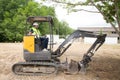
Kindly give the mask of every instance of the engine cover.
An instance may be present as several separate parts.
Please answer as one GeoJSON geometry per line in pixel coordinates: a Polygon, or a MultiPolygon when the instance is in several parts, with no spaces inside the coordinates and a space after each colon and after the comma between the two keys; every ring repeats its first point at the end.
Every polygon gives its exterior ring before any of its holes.
{"type": "Polygon", "coordinates": [[[50,51],[43,51],[31,53],[27,51],[24,51],[24,59],[27,61],[42,61],[47,60],[45,61],[51,60],[51,55],[50,51]]]}

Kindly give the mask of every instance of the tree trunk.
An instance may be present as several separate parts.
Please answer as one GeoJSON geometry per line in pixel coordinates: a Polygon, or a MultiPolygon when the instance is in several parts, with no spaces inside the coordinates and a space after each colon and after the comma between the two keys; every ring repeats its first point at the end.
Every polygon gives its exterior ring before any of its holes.
{"type": "MultiPolygon", "coordinates": [[[[119,37],[118,36],[118,41],[120,44],[120,21],[118,20],[117,19],[118,27],[117,29],[114,24],[111,22],[110,23],[111,25],[115,30],[119,37]]],[[[94,7],[95,6],[98,10],[101,14],[102,14],[106,21],[108,21],[108,19],[100,9],[96,6],[92,0],[90,0],[94,7]]],[[[118,19],[119,19],[119,18],[118,17],[118,19]]]]}

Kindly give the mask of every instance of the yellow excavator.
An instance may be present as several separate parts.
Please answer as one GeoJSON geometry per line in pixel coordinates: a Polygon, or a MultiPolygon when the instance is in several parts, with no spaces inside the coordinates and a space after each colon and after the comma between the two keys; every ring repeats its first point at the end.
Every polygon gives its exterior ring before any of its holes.
{"type": "Polygon", "coordinates": [[[47,22],[49,25],[49,30],[50,34],[49,41],[49,49],[45,50],[44,51],[44,47],[41,45],[39,45],[43,42],[37,42],[41,40],[39,40],[34,37],[36,36],[29,35],[25,35],[23,39],[24,41],[24,47],[23,52],[24,50],[24,56],[25,62],[19,62],[15,64],[12,66],[12,70],[15,74],[20,75],[42,75],[56,73],[60,71],[65,71],[67,73],[71,74],[75,74],[81,71],[85,71],[88,65],[91,60],[92,57],[101,45],[105,42],[106,34],[96,34],[92,32],[88,31],[78,30],[76,30],[67,37],[59,46],[54,52],[53,49],[53,23],[54,25],[53,19],[52,17],[48,17],[32,16],[33,17],[28,17],[26,21],[27,21],[27,23],[33,24],[35,22],[47,22]],[[91,37],[96,38],[96,40],[91,46],[88,50],[83,56],[82,60],[81,60],[78,62],[74,60],[71,60],[71,61],[69,64],[67,60],[65,62],[61,62],[59,58],[60,57],[61,57],[66,50],[73,44],[68,42],[72,42],[76,39],[82,37],[91,37]]]}

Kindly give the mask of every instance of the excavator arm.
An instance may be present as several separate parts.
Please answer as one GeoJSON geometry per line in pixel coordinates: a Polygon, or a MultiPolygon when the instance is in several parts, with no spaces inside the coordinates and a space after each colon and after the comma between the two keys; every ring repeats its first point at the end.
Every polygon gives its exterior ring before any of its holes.
{"type": "Polygon", "coordinates": [[[92,57],[102,44],[105,42],[106,34],[101,34],[103,35],[98,35],[96,40],[86,53],[84,55],[82,59],[79,63],[79,65],[81,69],[81,71],[84,71],[85,72],[89,62],[90,62],[92,57]]]}
{"type": "Polygon", "coordinates": [[[62,64],[61,66],[65,68],[67,71],[68,72],[71,74],[72,72],[72,74],[80,71],[84,71],[85,73],[86,69],[86,66],[87,68],[88,64],[91,60],[91,58],[95,53],[101,46],[105,41],[106,35],[107,34],[96,34],[92,32],[80,30],[77,30],[75,31],[66,39],[65,40],[58,48],[55,52],[54,51],[52,57],[56,58],[62,56],[65,51],[72,45],[72,42],[74,42],[75,39],[82,37],[87,37],[96,38],[96,40],[88,50],[83,56],[82,60],[78,62],[77,62],[73,60],[72,59],[69,65],[67,61],[62,64]],[[66,67],[67,64],[69,67],[66,67]],[[67,45],[67,47],[63,47],[66,46],[67,45]],[[70,41],[71,43],[69,43],[70,41]]]}
{"type": "Polygon", "coordinates": [[[98,38],[96,40],[87,52],[86,54],[90,54],[91,52],[91,54],[98,50],[99,47],[103,44],[105,40],[106,34],[100,34],[102,35],[98,34],[94,34],[93,32],[80,30],[77,30],[75,31],[67,38],[65,40],[58,48],[55,52],[54,51],[52,56],[55,57],[59,57],[71,46],[75,39],[82,37],[87,37],[98,38]],[[67,45],[67,47],[63,47],[66,46],[67,45]],[[97,46],[98,45],[100,46],[97,46]]]}

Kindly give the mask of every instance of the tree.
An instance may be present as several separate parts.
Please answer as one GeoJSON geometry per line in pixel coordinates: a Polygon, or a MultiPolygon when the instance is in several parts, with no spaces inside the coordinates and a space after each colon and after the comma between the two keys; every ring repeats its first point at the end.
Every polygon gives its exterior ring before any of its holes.
{"type": "Polygon", "coordinates": [[[59,24],[59,33],[60,37],[66,38],[67,35],[73,32],[73,29],[69,27],[68,23],[64,22],[66,21],[61,21],[59,24]]]}
{"type": "Polygon", "coordinates": [[[28,2],[32,0],[26,0],[28,1],[24,0],[20,1],[21,0],[14,0],[16,1],[12,0],[0,0],[0,10],[1,8],[0,14],[0,18],[1,16],[0,21],[0,32],[1,36],[0,37],[0,41],[21,41],[22,39],[21,40],[23,33],[24,35],[24,26],[23,26],[25,23],[25,19],[26,17],[23,12],[22,12],[25,7],[26,7],[28,2]]]}
{"type": "Polygon", "coordinates": [[[68,12],[75,11],[83,11],[83,10],[88,12],[92,12],[94,11],[89,11],[82,9],[75,9],[76,6],[95,6],[98,10],[99,12],[97,13],[101,13],[106,21],[106,22],[111,24],[111,25],[115,30],[116,32],[119,36],[120,38],[120,1],[118,0],[86,0],[82,1],[78,0],[79,1],[75,0],[77,1],[69,0],[50,0],[57,3],[57,4],[60,3],[58,4],[63,4],[64,7],[68,9],[68,12]],[[119,27],[116,27],[117,26],[119,27]]]}
{"type": "Polygon", "coordinates": [[[20,23],[20,21],[18,20],[16,21],[18,14],[17,16],[18,12],[17,14],[18,8],[23,7],[26,1],[24,0],[20,1],[18,0],[12,1],[14,0],[0,0],[0,11],[1,9],[0,14],[0,18],[1,16],[0,21],[0,32],[1,34],[0,41],[10,41],[15,40],[16,35],[21,36],[20,34],[16,34],[16,31],[15,33],[18,23],[20,23]],[[20,5],[21,3],[21,7],[20,5]]]}
{"type": "Polygon", "coordinates": [[[119,36],[120,38],[120,1],[118,0],[90,0],[89,5],[90,3],[98,9],[98,10],[103,16],[107,23],[110,23],[111,25],[115,30],[119,36]],[[119,27],[116,27],[117,26],[119,27]]]}
{"type": "MultiPolygon", "coordinates": [[[[55,11],[54,7],[52,7],[46,6],[36,2],[33,0],[0,0],[0,11],[1,9],[0,14],[0,42],[7,42],[22,41],[23,36],[26,32],[26,28],[30,28],[30,26],[26,25],[26,19],[30,16],[51,16],[53,17],[55,21],[55,25],[57,25],[61,22],[56,18],[55,11]]],[[[42,34],[48,34],[49,32],[48,24],[46,23],[44,24],[40,24],[41,27],[40,28],[42,34]]],[[[55,30],[57,29],[58,31],[58,27],[55,26],[54,33],[56,32],[55,30]]]]}

